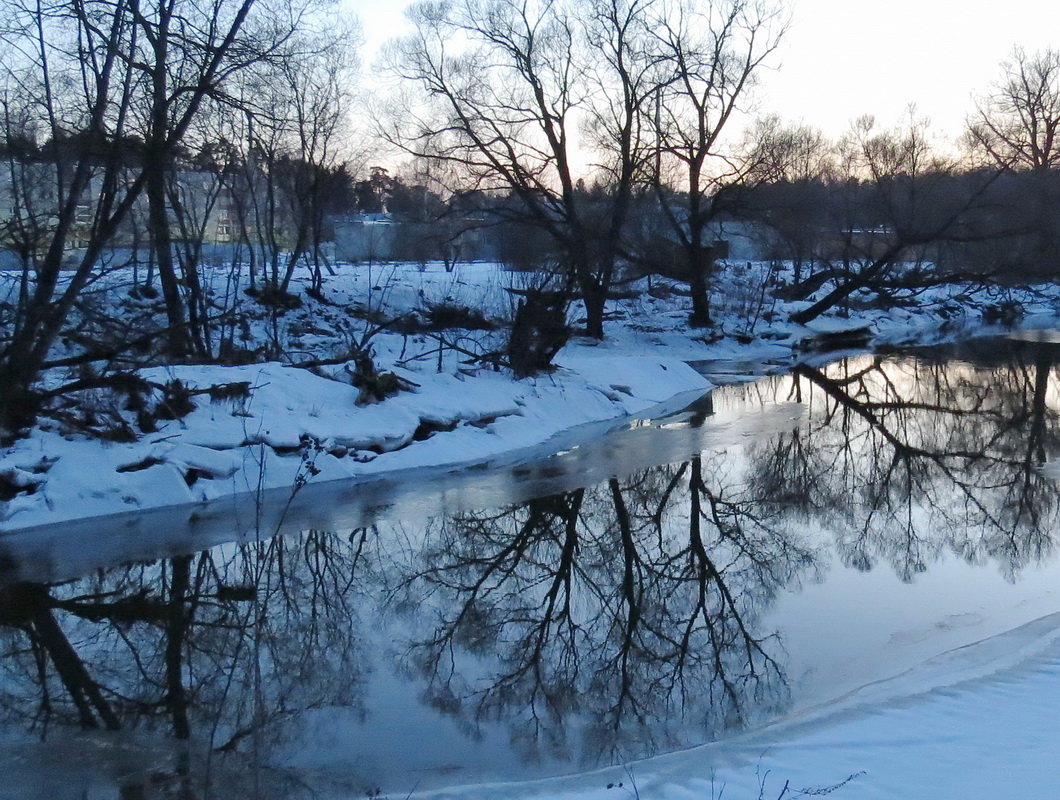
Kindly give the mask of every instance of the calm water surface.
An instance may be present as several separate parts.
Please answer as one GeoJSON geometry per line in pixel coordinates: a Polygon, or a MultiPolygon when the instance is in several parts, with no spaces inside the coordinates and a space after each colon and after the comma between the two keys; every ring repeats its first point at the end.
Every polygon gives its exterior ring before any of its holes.
{"type": "Polygon", "coordinates": [[[1060,450],[1057,368],[1060,343],[979,339],[956,347],[852,358],[716,391],[681,414],[636,424],[537,462],[488,470],[415,473],[400,480],[270,501],[267,525],[247,527],[248,509],[186,523],[158,515],[0,537],[0,720],[6,777],[0,797],[96,798],[403,797],[416,788],[578,771],[702,743],[813,705],[952,648],[1060,609],[1055,548],[1058,484],[1039,469],[1060,450]]]}

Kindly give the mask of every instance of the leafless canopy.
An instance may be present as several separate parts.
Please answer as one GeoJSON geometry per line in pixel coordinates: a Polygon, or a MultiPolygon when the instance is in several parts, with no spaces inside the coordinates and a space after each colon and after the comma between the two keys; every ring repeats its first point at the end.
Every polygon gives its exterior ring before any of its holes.
{"type": "Polygon", "coordinates": [[[742,171],[733,161],[719,160],[721,135],[765,59],[773,52],[784,25],[773,7],[746,0],[727,0],[707,6],[682,0],[593,0],[587,4],[554,0],[459,0],[451,3],[422,2],[411,10],[416,32],[393,50],[394,71],[420,89],[386,130],[386,137],[409,153],[448,165],[466,185],[515,196],[522,212],[554,241],[587,307],[589,333],[602,336],[603,302],[614,277],[616,260],[629,255],[623,241],[638,195],[656,184],[673,182],[693,194],[697,207],[681,211],[666,207],[690,248],[702,249],[703,197],[716,188],[719,174],[733,178],[742,171]],[[686,236],[689,223],[699,227],[686,236]]]}
{"type": "Polygon", "coordinates": [[[967,139],[972,148],[987,156],[996,163],[1012,167],[1039,171],[1055,168],[1060,162],[1060,52],[1051,49],[1029,54],[1021,48],[1015,48],[1011,59],[1002,65],[1003,74],[992,93],[979,101],[976,111],[970,119],[967,139]]]}

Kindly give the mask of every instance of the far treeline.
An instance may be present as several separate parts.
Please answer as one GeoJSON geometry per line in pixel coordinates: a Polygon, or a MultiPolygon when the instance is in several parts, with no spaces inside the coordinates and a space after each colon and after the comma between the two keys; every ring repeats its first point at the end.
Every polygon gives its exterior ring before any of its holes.
{"type": "Polygon", "coordinates": [[[388,80],[365,92],[357,60],[358,28],[326,0],[0,0],[0,257],[19,286],[0,308],[0,431],[13,431],[30,421],[46,395],[36,387],[44,369],[105,359],[92,348],[55,360],[56,343],[91,284],[106,270],[134,268],[134,293],[160,293],[164,315],[129,333],[129,343],[160,342],[156,360],[221,360],[224,344],[210,295],[210,247],[223,241],[241,255],[227,265],[243,288],[278,313],[295,302],[291,279],[301,264],[313,275],[308,294],[324,302],[336,221],[375,213],[408,225],[404,254],[457,259],[470,236],[508,264],[540,276],[525,305],[553,318],[575,300],[584,304],[586,335],[604,337],[605,301],[631,277],[657,273],[689,285],[691,326],[712,326],[711,277],[724,253],[723,224],[753,231],[768,258],[794,264],[790,298],[816,298],[793,316],[804,323],[865,290],[889,304],[934,283],[960,279],[1024,282],[1052,278],[1058,269],[1060,53],[1015,51],[971,111],[960,147],[939,148],[916,112],[892,129],[862,117],[837,141],[770,116],[748,123],[745,109],[790,20],[784,4],[755,0],[460,0],[415,3],[408,11],[413,30],[385,50],[388,80]],[[401,162],[394,175],[375,164],[401,162]]]}

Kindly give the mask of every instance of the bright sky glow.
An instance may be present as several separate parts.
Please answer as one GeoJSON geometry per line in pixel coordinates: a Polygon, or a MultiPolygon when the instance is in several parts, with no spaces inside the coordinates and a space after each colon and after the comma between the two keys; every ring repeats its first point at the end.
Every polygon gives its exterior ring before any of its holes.
{"type": "Polygon", "coordinates": [[[968,113],[974,108],[973,96],[985,92],[1000,73],[1000,64],[1018,43],[1029,51],[1060,46],[1060,5],[1049,0],[960,0],[794,0],[791,26],[779,53],[774,70],[762,76],[759,108],[821,128],[828,136],[842,133],[853,119],[868,112],[887,124],[898,120],[909,103],[916,103],[918,114],[932,120],[934,129],[952,138],[958,136],[968,113]]]}
{"type": "MultiPolygon", "coordinates": [[[[800,121],[822,129],[829,136],[841,135],[855,117],[873,113],[884,125],[899,121],[910,102],[916,105],[918,114],[930,119],[936,132],[953,141],[960,135],[965,117],[973,108],[973,97],[986,91],[1000,73],[1000,64],[1018,43],[1030,51],[1049,47],[1060,48],[1060,4],[1052,0],[900,0],[791,0],[792,24],[769,70],[762,74],[755,110],[759,113],[779,113],[785,120],[800,121]]],[[[365,39],[364,62],[371,66],[382,43],[402,31],[407,0],[345,0],[345,6],[361,19],[365,39]]]]}

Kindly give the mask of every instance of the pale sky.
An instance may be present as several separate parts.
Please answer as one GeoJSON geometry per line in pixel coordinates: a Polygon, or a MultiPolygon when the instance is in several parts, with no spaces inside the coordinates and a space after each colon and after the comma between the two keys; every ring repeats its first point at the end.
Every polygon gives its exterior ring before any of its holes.
{"type": "MultiPolygon", "coordinates": [[[[769,70],[762,73],[755,109],[760,113],[776,112],[785,120],[813,125],[831,137],[841,134],[855,117],[873,113],[884,125],[896,122],[912,102],[921,116],[929,117],[937,134],[955,140],[973,106],[973,95],[984,92],[1000,74],[1000,64],[1018,43],[1030,51],[1049,47],[1060,48],[1060,3],[1051,0],[791,0],[792,24],[769,70]]],[[[407,0],[345,0],[345,5],[360,17],[365,37],[364,59],[369,68],[380,43],[402,31],[407,0]]]]}
{"type": "Polygon", "coordinates": [[[883,0],[794,0],[791,27],[783,43],[773,71],[762,76],[760,106],[762,111],[776,111],[784,118],[817,126],[830,136],[843,132],[853,118],[869,112],[884,122],[895,122],[909,103],[916,103],[918,114],[928,117],[939,132],[956,137],[973,106],[973,95],[985,92],[1000,74],[1000,66],[1017,43],[1029,51],[1060,46],[1060,4],[1044,0],[883,0]]]}

